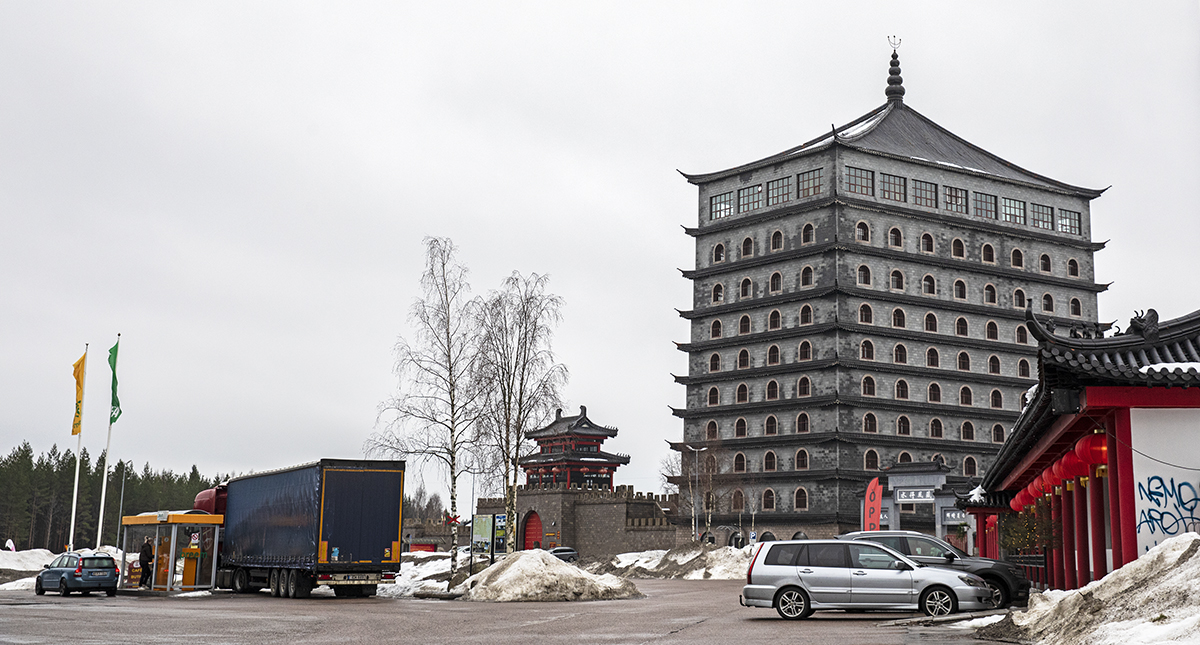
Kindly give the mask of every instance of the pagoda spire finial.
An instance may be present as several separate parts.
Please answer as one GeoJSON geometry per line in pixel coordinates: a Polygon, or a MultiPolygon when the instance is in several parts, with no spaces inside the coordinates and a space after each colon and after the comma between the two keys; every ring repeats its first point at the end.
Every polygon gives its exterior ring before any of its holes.
{"type": "Polygon", "coordinates": [[[899,60],[897,51],[902,40],[893,36],[888,38],[889,43],[893,49],[885,94],[889,103],[903,103],[903,97],[905,93],[899,60]]]}

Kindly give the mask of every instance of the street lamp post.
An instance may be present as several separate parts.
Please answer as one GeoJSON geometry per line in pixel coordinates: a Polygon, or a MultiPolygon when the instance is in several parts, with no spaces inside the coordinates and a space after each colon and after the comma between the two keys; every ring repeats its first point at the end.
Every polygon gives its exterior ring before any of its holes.
{"type": "Polygon", "coordinates": [[[694,471],[693,476],[695,485],[692,502],[692,535],[696,538],[698,529],[696,510],[697,508],[696,495],[699,491],[699,479],[698,458],[699,452],[707,450],[707,447],[696,448],[685,444],[685,446],[694,454],[694,471]]]}

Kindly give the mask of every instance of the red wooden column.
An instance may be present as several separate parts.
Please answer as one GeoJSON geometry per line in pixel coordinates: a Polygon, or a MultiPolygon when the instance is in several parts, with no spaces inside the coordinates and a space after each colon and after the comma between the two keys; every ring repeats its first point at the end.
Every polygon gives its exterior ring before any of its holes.
{"type": "MultiPolygon", "coordinates": [[[[1051,565],[1048,578],[1050,587],[1056,589],[1065,589],[1065,573],[1062,546],[1055,547],[1051,543],[1049,551],[1051,557],[1047,564],[1051,565]]],[[[1061,495],[1049,494],[1051,525],[1061,530],[1062,518],[1062,512],[1061,495]]]]}
{"type": "Polygon", "coordinates": [[[1075,540],[1074,497],[1074,484],[1065,479],[1060,487],[1055,487],[1056,497],[1060,498],[1061,509],[1060,513],[1061,521],[1062,548],[1063,566],[1065,576],[1063,589],[1074,589],[1078,588],[1076,570],[1075,540]]]}
{"type": "Polygon", "coordinates": [[[977,512],[972,515],[974,515],[976,526],[976,555],[982,557],[986,557],[985,550],[987,527],[986,529],[987,519],[987,515],[977,512]]]}
{"type": "Polygon", "coordinates": [[[1108,573],[1105,555],[1105,522],[1103,498],[1103,487],[1107,482],[1107,478],[1099,476],[1100,468],[1099,464],[1090,467],[1092,477],[1089,482],[1088,493],[1090,508],[1089,514],[1091,527],[1092,551],[1092,575],[1094,580],[1100,579],[1108,573]]]}
{"type": "Polygon", "coordinates": [[[1120,473],[1119,490],[1121,520],[1120,524],[1122,540],[1123,563],[1130,563],[1139,557],[1136,528],[1136,509],[1134,495],[1135,482],[1133,474],[1130,413],[1128,408],[1120,408],[1115,411],[1117,469],[1120,473]]]}
{"type": "Polygon", "coordinates": [[[1088,528],[1087,497],[1088,488],[1093,484],[1085,477],[1080,477],[1075,480],[1074,500],[1075,504],[1074,515],[1075,519],[1076,555],[1076,574],[1078,587],[1083,587],[1091,581],[1090,562],[1089,556],[1090,552],[1088,528]]]}
{"type": "Polygon", "coordinates": [[[1112,564],[1113,570],[1119,569],[1124,563],[1121,524],[1120,497],[1120,478],[1116,463],[1117,450],[1116,445],[1115,422],[1108,424],[1107,439],[1107,479],[1109,498],[1109,525],[1111,534],[1112,564]]]}

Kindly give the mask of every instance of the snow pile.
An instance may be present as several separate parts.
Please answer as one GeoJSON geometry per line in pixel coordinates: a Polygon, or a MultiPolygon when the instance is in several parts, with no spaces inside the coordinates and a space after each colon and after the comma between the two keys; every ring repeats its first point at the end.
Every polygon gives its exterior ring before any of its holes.
{"type": "Polygon", "coordinates": [[[1005,614],[996,614],[968,620],[951,623],[949,627],[957,629],[975,629],[989,625],[1000,621],[1005,618],[1005,614]]]}
{"type": "Polygon", "coordinates": [[[20,579],[3,584],[0,584],[0,591],[27,591],[35,589],[36,576],[29,577],[20,579]]]}
{"type": "Polygon", "coordinates": [[[1005,620],[979,630],[975,635],[985,638],[997,636],[1047,645],[1145,645],[1172,642],[1200,643],[1200,533],[1186,533],[1163,542],[1124,567],[1076,591],[1053,591],[1032,594],[1027,611],[1010,614],[1005,620]]]}
{"type": "Polygon", "coordinates": [[[591,565],[587,569],[593,573],[610,573],[626,578],[674,578],[694,580],[701,579],[736,579],[745,577],[754,546],[749,546],[738,549],[731,547],[721,547],[697,542],[693,542],[665,551],[650,551],[619,554],[610,561],[591,565]]]}
{"type": "Polygon", "coordinates": [[[542,550],[529,550],[511,554],[503,560],[468,579],[456,589],[464,592],[464,598],[468,600],[497,602],[538,601],[606,600],[642,597],[633,582],[608,574],[595,575],[569,564],[542,550]]]}
{"type": "MultiPolygon", "coordinates": [[[[402,554],[400,571],[394,584],[379,585],[377,595],[385,597],[408,597],[420,592],[446,592],[450,574],[450,554],[445,552],[406,552],[402,554]]],[[[458,560],[458,569],[466,569],[469,559],[460,553],[458,560]]],[[[476,562],[486,562],[488,558],[484,555],[474,556],[476,562]]],[[[504,556],[498,555],[498,560],[504,556]]]]}
{"type": "Polygon", "coordinates": [[[7,551],[0,551],[0,569],[23,571],[33,571],[42,569],[44,565],[54,560],[57,555],[46,549],[31,549],[17,552],[7,551]]]}

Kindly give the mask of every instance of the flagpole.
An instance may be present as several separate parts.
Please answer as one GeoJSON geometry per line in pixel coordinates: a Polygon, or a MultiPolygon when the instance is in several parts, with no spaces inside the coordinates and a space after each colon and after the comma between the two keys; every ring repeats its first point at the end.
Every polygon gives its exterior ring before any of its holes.
{"type": "MultiPolygon", "coordinates": [[[[104,455],[104,466],[102,480],[102,489],[97,530],[96,549],[100,548],[101,544],[106,496],[107,482],[107,466],[111,444],[111,434],[113,422],[112,412],[110,409],[110,420],[108,425],[108,429],[106,447],[104,455]]],[[[114,394],[116,385],[116,354],[111,357],[111,366],[113,371],[114,385],[114,394]]],[[[120,332],[117,335],[117,344],[114,349],[119,346],[120,332]]]]}
{"type": "MultiPolygon", "coordinates": [[[[72,516],[67,547],[68,551],[72,551],[74,546],[74,533],[76,522],[76,516],[79,485],[80,463],[80,455],[82,443],[82,419],[83,399],[84,393],[81,388],[79,403],[80,431],[78,435],[77,449],[75,454],[76,461],[72,507],[72,516]]],[[[86,384],[86,358],[89,344],[85,343],[84,366],[81,382],[81,386],[86,384]]]]}

